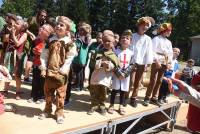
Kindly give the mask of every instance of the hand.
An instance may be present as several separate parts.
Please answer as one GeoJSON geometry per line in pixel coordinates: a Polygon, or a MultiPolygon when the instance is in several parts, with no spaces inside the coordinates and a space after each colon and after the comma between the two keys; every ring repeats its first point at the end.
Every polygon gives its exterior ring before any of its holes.
{"type": "Polygon", "coordinates": [[[42,70],[41,72],[41,76],[44,77],[46,76],[46,70],[42,70]]]}
{"type": "Polygon", "coordinates": [[[161,68],[161,64],[158,62],[154,63],[156,64],[156,68],[159,69],[161,68]]]}

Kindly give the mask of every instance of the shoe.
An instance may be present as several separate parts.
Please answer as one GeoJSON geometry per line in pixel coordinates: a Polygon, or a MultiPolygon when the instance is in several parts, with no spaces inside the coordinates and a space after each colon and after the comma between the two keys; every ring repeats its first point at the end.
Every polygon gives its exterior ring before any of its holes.
{"type": "Polygon", "coordinates": [[[120,105],[119,110],[119,114],[121,115],[125,115],[125,113],[126,113],[124,108],[123,105],[120,105]]]}
{"type": "Polygon", "coordinates": [[[26,101],[29,103],[33,103],[34,102],[33,98],[31,98],[26,101]]]}
{"type": "Polygon", "coordinates": [[[150,101],[149,99],[145,98],[143,104],[143,106],[148,106],[150,101]]]}
{"type": "Polygon", "coordinates": [[[137,106],[137,100],[135,98],[131,98],[130,103],[131,106],[136,108],[137,106]]]}
{"type": "Polygon", "coordinates": [[[62,116],[57,117],[57,121],[56,119],[57,124],[63,124],[64,122],[64,117],[62,116]]]}
{"type": "Polygon", "coordinates": [[[168,100],[167,99],[163,99],[164,104],[165,103],[168,103],[168,100]]]}
{"type": "Polygon", "coordinates": [[[38,99],[36,102],[36,104],[41,104],[46,100],[42,99],[38,99]]]}
{"type": "Polygon", "coordinates": [[[100,114],[104,116],[106,115],[106,108],[104,107],[100,107],[100,114]]]}
{"type": "Polygon", "coordinates": [[[24,83],[26,83],[31,84],[32,82],[29,77],[28,78],[24,78],[24,83]]]}
{"type": "Polygon", "coordinates": [[[110,105],[108,109],[108,113],[111,114],[115,113],[114,112],[114,105],[110,105]]]}
{"type": "Polygon", "coordinates": [[[87,113],[88,115],[92,115],[95,111],[94,107],[93,109],[92,107],[87,113]]]}
{"type": "Polygon", "coordinates": [[[158,103],[162,104],[160,105],[164,104],[164,102],[161,98],[159,101],[158,99],[158,103]]]}
{"type": "Polygon", "coordinates": [[[21,98],[19,93],[16,93],[16,98],[15,96],[16,100],[20,100],[21,98]]]}
{"type": "Polygon", "coordinates": [[[38,118],[38,119],[42,120],[49,117],[50,115],[44,112],[45,113],[40,114],[38,118]]]}
{"type": "Polygon", "coordinates": [[[160,107],[161,106],[163,105],[156,99],[151,99],[151,103],[155,105],[160,107]]]}

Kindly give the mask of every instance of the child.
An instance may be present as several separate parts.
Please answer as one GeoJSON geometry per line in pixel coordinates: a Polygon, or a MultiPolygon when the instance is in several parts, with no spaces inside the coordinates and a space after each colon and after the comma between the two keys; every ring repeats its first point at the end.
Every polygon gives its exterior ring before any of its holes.
{"type": "Polygon", "coordinates": [[[107,90],[110,86],[113,72],[113,69],[119,65],[119,62],[117,57],[113,51],[112,52],[112,48],[114,45],[115,40],[113,32],[109,30],[105,30],[103,33],[102,39],[103,43],[103,49],[96,52],[95,56],[90,60],[95,62],[95,68],[93,72],[90,80],[90,84],[89,89],[91,97],[91,107],[89,111],[88,112],[89,115],[93,114],[94,111],[100,108],[100,112],[103,116],[104,115],[106,114],[106,110],[105,103],[107,90]]]}
{"type": "Polygon", "coordinates": [[[21,77],[23,70],[23,62],[26,55],[24,52],[24,47],[26,43],[27,39],[27,35],[26,30],[28,26],[27,25],[22,19],[18,19],[12,24],[12,28],[10,30],[11,33],[9,37],[9,43],[6,50],[6,55],[4,61],[5,66],[9,69],[9,70],[11,74],[14,66],[15,75],[16,87],[16,98],[17,100],[21,99],[20,95],[21,81],[21,77]],[[15,57],[16,55],[16,58],[13,58],[13,56],[15,57]],[[12,59],[14,59],[13,61],[12,63],[12,59]]]}
{"type": "Polygon", "coordinates": [[[151,68],[150,82],[147,88],[147,89],[143,105],[147,107],[150,101],[150,96],[151,98],[151,102],[156,105],[160,106],[161,105],[158,101],[157,98],[158,92],[162,82],[163,75],[167,68],[167,65],[172,63],[173,52],[172,45],[171,41],[170,41],[166,38],[169,37],[171,33],[172,29],[172,24],[170,23],[165,23],[161,24],[158,31],[160,35],[157,36],[153,38],[152,43],[153,44],[154,60],[152,65],[151,68]]]}
{"type": "Polygon", "coordinates": [[[71,63],[73,59],[76,54],[76,46],[73,44],[68,44],[71,40],[70,36],[69,35],[71,27],[71,20],[68,18],[64,16],[59,16],[58,18],[58,22],[55,28],[55,33],[56,35],[49,39],[49,45],[48,54],[45,60],[46,65],[45,67],[42,63],[41,67],[42,71],[42,75],[44,75],[46,69],[46,75],[44,89],[46,99],[46,103],[44,111],[39,117],[39,119],[43,119],[49,117],[52,111],[52,102],[54,98],[54,94],[56,91],[56,109],[55,113],[56,119],[58,124],[62,124],[64,121],[64,116],[63,112],[64,106],[64,101],[66,93],[66,85],[71,63]]]}
{"type": "MultiPolygon", "coordinates": [[[[112,90],[113,89],[111,93],[110,104],[108,111],[108,113],[113,114],[114,110],[114,103],[116,94],[119,90],[120,94],[120,99],[119,114],[123,115],[125,114],[125,110],[124,110],[123,106],[125,102],[125,93],[128,92],[129,88],[130,76],[126,77],[127,78],[120,79],[115,76],[113,76],[112,86],[112,90]]],[[[116,50],[116,55],[117,55],[120,62],[120,67],[122,70],[127,68],[129,66],[131,59],[133,55],[133,53],[130,49],[129,51],[129,46],[131,42],[132,36],[132,32],[128,31],[124,31],[124,32],[121,37],[120,41],[121,47],[117,49],[116,50]]]]}
{"type": "Polygon", "coordinates": [[[28,100],[28,102],[33,102],[39,103],[43,102],[44,98],[44,83],[45,79],[46,78],[42,77],[40,68],[39,67],[41,64],[40,57],[42,50],[45,46],[45,43],[50,35],[53,33],[53,27],[48,24],[44,24],[39,30],[38,37],[35,39],[33,48],[31,54],[32,56],[33,54],[33,79],[32,84],[31,99],[28,100]]]}
{"type": "Polygon", "coordinates": [[[83,90],[84,86],[84,78],[85,80],[84,73],[85,67],[87,63],[88,54],[89,46],[91,39],[91,34],[92,30],[90,25],[84,22],[83,22],[79,24],[78,32],[80,37],[75,41],[78,51],[78,55],[74,58],[72,66],[74,73],[75,71],[76,78],[75,89],[78,91],[83,90]]]}
{"type": "Polygon", "coordinates": [[[160,104],[161,104],[169,102],[167,100],[167,95],[171,92],[168,89],[168,85],[167,80],[171,78],[174,78],[175,74],[179,69],[179,65],[177,59],[178,55],[179,57],[180,49],[178,48],[173,48],[173,57],[172,64],[168,65],[172,67],[170,68],[169,68],[165,71],[164,75],[159,91],[158,100],[160,104]]]}
{"type": "Polygon", "coordinates": [[[196,72],[193,67],[194,67],[194,65],[195,61],[193,59],[189,59],[187,62],[187,63],[186,67],[182,70],[182,75],[180,79],[185,82],[189,85],[191,85],[191,82],[192,78],[196,73],[196,72]]]}
{"type": "Polygon", "coordinates": [[[153,61],[153,60],[152,41],[150,37],[145,34],[145,33],[155,22],[153,18],[149,17],[143,17],[137,20],[137,33],[134,33],[132,36],[132,44],[130,45],[130,49],[132,50],[134,54],[133,59],[133,63],[137,65],[136,66],[137,69],[135,73],[135,77],[134,86],[131,98],[131,102],[130,103],[133,107],[137,107],[137,101],[136,99],[138,95],[139,84],[141,83],[142,77],[145,70],[145,68],[147,65],[151,65],[153,61]]]}

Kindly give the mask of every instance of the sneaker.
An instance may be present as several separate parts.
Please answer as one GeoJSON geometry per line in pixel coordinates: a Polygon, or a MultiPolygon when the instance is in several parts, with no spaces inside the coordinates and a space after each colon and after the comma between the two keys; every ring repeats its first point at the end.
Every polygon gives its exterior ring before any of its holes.
{"type": "Polygon", "coordinates": [[[24,78],[24,83],[26,83],[31,84],[32,82],[29,77],[28,78],[24,78]]]}
{"type": "Polygon", "coordinates": [[[62,116],[57,117],[57,121],[56,119],[57,124],[63,124],[64,122],[64,117],[62,116]]]}
{"type": "Polygon", "coordinates": [[[100,108],[100,114],[104,116],[106,115],[106,108],[100,108]]]}
{"type": "Polygon", "coordinates": [[[29,103],[33,103],[34,102],[33,98],[31,98],[26,101],[29,103]]]}
{"type": "Polygon", "coordinates": [[[87,113],[88,115],[92,115],[95,111],[94,107],[93,109],[92,107],[87,113]]]}
{"type": "Polygon", "coordinates": [[[156,99],[151,99],[151,103],[155,105],[160,107],[161,106],[163,105],[156,99]]]}
{"type": "Polygon", "coordinates": [[[149,99],[145,98],[143,104],[143,106],[148,106],[150,101],[149,99]]]}
{"type": "Polygon", "coordinates": [[[110,105],[108,109],[108,113],[111,114],[115,113],[114,112],[114,105],[110,105]]]}
{"type": "Polygon", "coordinates": [[[38,104],[42,104],[45,100],[43,99],[39,99],[34,103],[38,104]]]}
{"type": "Polygon", "coordinates": [[[168,103],[168,100],[167,99],[163,99],[164,104],[165,103],[168,103]]]}
{"type": "Polygon", "coordinates": [[[137,106],[137,100],[135,98],[131,98],[130,103],[130,105],[136,108],[137,106]]]}
{"type": "Polygon", "coordinates": [[[125,111],[124,107],[121,105],[120,104],[119,111],[120,116],[121,115],[125,115],[126,112],[125,111]]]}
{"type": "Polygon", "coordinates": [[[158,103],[162,104],[160,105],[164,104],[164,102],[161,98],[159,101],[158,99],[158,103]]]}
{"type": "Polygon", "coordinates": [[[38,118],[38,119],[42,120],[49,117],[50,115],[44,112],[45,113],[40,114],[38,118]]]}

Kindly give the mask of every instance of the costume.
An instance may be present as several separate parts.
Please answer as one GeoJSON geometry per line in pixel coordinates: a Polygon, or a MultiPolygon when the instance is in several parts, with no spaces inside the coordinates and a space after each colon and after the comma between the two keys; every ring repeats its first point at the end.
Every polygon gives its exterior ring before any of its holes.
{"type": "Polygon", "coordinates": [[[119,66],[119,62],[117,57],[113,51],[111,50],[101,50],[97,51],[94,57],[92,57],[91,61],[95,62],[95,67],[93,68],[95,68],[93,72],[90,80],[90,84],[89,89],[91,97],[91,108],[98,107],[100,106],[100,108],[105,109],[106,92],[109,87],[110,89],[113,73],[113,69],[118,66],[119,66]],[[108,64],[108,68],[104,68],[102,65],[102,62],[107,62],[108,64]]]}
{"type": "Polygon", "coordinates": [[[139,82],[140,84],[141,80],[143,74],[145,70],[145,66],[149,64],[152,64],[153,60],[152,42],[151,38],[145,34],[143,35],[139,35],[138,33],[134,33],[132,37],[132,43],[130,47],[134,54],[132,62],[135,64],[136,64],[136,68],[137,68],[135,76],[134,89],[133,88],[132,98],[136,98],[138,94],[139,82]]]}
{"type": "Polygon", "coordinates": [[[52,102],[54,98],[53,99],[55,90],[56,92],[56,109],[55,113],[57,117],[63,116],[64,101],[66,92],[66,88],[67,80],[71,64],[73,59],[76,54],[76,45],[72,43],[70,43],[71,41],[70,37],[66,36],[60,39],[58,39],[56,35],[51,38],[49,42],[50,42],[49,46],[48,51],[42,55],[41,56],[42,60],[40,68],[46,70],[46,75],[44,89],[46,99],[46,103],[44,112],[48,114],[52,113],[52,102]]]}
{"type": "MultiPolygon", "coordinates": [[[[125,102],[125,93],[129,91],[130,76],[127,77],[121,80],[115,75],[113,76],[112,87],[111,97],[110,100],[111,104],[114,104],[114,102],[117,91],[120,91],[120,103],[122,106],[125,102]]],[[[127,68],[130,64],[133,54],[133,52],[129,49],[128,48],[124,50],[122,50],[120,48],[116,49],[116,55],[117,55],[120,62],[120,67],[122,70],[127,68]]]]}
{"type": "Polygon", "coordinates": [[[152,94],[152,98],[155,99],[157,98],[157,96],[162,80],[164,73],[165,72],[167,68],[167,64],[171,64],[172,63],[173,51],[171,42],[165,37],[159,35],[155,37],[154,37],[152,41],[153,47],[154,62],[151,67],[151,71],[150,82],[147,89],[145,99],[149,99],[151,96],[152,94]],[[161,65],[161,67],[159,68],[156,67],[156,62],[159,62],[161,65]]]}

